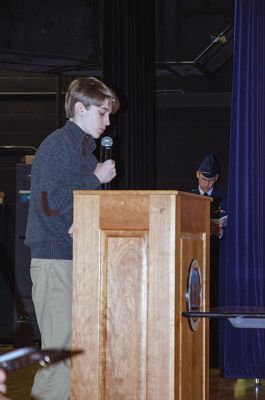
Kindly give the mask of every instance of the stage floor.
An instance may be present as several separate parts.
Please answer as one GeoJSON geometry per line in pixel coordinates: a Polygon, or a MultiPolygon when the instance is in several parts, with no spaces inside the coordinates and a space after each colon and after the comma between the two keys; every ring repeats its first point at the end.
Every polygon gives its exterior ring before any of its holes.
{"type": "MultiPolygon", "coordinates": [[[[265,380],[261,381],[261,385],[258,387],[255,386],[255,381],[250,379],[229,379],[220,377],[220,373],[218,369],[210,369],[210,393],[209,400],[265,400],[265,380]]],[[[33,380],[37,367],[30,366],[17,371],[12,372],[8,377],[7,384],[8,388],[7,397],[11,400],[28,400],[33,380]]],[[[0,347],[0,353],[4,353],[11,350],[11,347],[0,347]]]]}

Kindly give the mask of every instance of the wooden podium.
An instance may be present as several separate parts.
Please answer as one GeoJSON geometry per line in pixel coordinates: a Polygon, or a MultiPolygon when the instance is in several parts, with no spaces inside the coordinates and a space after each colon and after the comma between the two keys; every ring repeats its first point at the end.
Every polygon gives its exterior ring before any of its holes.
{"type": "Polygon", "coordinates": [[[186,295],[189,271],[194,260],[199,268],[201,277],[201,311],[208,308],[208,299],[210,204],[209,198],[179,191],[74,191],[74,241],[72,346],[86,351],[72,360],[71,387],[71,400],[208,400],[208,322],[204,320],[197,321],[197,330],[192,330],[188,319],[181,315],[187,308],[186,295]]]}

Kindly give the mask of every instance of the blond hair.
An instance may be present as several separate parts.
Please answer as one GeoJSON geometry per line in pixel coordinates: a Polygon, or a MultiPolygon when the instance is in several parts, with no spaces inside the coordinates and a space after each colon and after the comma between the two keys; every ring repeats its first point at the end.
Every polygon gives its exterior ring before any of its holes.
{"type": "Polygon", "coordinates": [[[112,114],[118,111],[120,104],[115,92],[101,81],[96,78],[92,77],[81,77],[71,82],[65,97],[65,110],[67,118],[72,118],[74,115],[74,107],[77,102],[81,102],[87,109],[92,105],[93,105],[98,107],[102,105],[105,100],[109,101],[112,107],[112,114]]]}

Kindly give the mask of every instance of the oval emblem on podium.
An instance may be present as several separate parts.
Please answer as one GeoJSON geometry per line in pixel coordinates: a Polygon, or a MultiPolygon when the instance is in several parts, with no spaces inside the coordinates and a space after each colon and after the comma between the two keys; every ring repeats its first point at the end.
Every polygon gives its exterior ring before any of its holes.
{"type": "MultiPolygon", "coordinates": [[[[201,311],[202,307],[202,291],[201,276],[199,262],[195,259],[193,259],[190,265],[187,281],[186,300],[186,308],[188,312],[195,311],[201,311]]],[[[199,319],[194,317],[190,317],[189,320],[190,326],[193,331],[197,331],[199,324],[199,319]]]]}

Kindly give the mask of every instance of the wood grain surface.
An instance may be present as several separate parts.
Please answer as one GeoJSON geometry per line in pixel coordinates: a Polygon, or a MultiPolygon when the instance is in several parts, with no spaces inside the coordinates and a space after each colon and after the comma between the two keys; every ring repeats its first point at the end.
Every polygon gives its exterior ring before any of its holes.
{"type": "Polygon", "coordinates": [[[76,191],[74,198],[74,258],[73,281],[73,347],[85,349],[85,354],[73,360],[71,383],[71,400],[78,400],[202,400],[208,400],[208,325],[204,322],[200,323],[198,332],[191,331],[188,321],[180,315],[186,308],[185,296],[189,266],[195,257],[199,262],[203,284],[202,291],[204,308],[208,303],[207,269],[209,253],[209,202],[199,196],[171,191],[150,192],[146,191],[110,191],[94,192],[76,191]]]}

